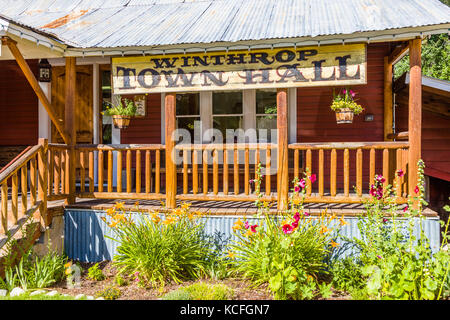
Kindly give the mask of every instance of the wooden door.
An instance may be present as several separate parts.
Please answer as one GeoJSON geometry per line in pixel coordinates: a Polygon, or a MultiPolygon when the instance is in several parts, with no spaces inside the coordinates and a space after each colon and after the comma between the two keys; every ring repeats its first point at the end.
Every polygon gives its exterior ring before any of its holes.
{"type": "MultiPolygon", "coordinates": [[[[75,122],[76,128],[76,144],[91,144],[93,141],[93,70],[91,65],[76,66],[77,71],[76,80],[76,103],[75,112],[76,118],[75,122]]],[[[62,119],[64,119],[65,97],[65,66],[60,67],[53,67],[52,72],[51,101],[58,115],[62,119]]],[[[60,135],[52,123],[52,142],[57,143],[64,143],[60,135]]]]}

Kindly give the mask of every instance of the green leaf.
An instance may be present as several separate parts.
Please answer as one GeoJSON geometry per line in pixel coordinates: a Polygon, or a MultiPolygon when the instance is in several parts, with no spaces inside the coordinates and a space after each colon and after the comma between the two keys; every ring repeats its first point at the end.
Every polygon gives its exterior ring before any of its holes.
{"type": "Polygon", "coordinates": [[[430,291],[425,288],[421,288],[420,292],[422,296],[423,299],[429,300],[433,300],[434,298],[434,293],[430,291]]]}
{"type": "Polygon", "coordinates": [[[437,289],[437,285],[436,281],[431,279],[432,278],[427,278],[424,282],[425,285],[427,289],[429,289],[431,291],[435,291],[437,289]]]}
{"type": "Polygon", "coordinates": [[[281,287],[282,283],[282,278],[281,273],[277,273],[277,274],[269,279],[269,287],[273,292],[277,292],[281,287]]]}

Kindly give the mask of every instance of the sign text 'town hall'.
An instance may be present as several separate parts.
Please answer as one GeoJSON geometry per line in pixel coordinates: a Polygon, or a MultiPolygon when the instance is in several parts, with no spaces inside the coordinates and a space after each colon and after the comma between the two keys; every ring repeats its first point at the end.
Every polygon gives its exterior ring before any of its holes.
{"type": "Polygon", "coordinates": [[[142,93],[217,90],[293,87],[366,84],[366,44],[351,44],[349,45],[335,45],[315,47],[265,49],[221,52],[211,52],[203,54],[170,54],[153,56],[123,57],[112,58],[113,82],[113,94],[135,94],[142,93]]]}

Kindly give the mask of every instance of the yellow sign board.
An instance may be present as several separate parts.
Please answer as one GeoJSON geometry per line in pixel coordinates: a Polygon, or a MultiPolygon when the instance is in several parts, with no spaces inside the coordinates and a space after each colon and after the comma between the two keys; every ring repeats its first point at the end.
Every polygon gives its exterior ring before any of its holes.
{"type": "Polygon", "coordinates": [[[132,57],[112,57],[113,89],[113,94],[132,94],[166,92],[186,92],[191,91],[272,88],[365,84],[367,80],[366,71],[366,44],[349,44],[347,45],[332,45],[316,47],[284,48],[198,53],[174,54],[132,57]]]}

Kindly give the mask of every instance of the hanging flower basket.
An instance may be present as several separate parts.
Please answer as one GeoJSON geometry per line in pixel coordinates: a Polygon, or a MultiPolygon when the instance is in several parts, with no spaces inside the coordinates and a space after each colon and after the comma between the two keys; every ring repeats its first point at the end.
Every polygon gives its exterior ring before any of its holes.
{"type": "Polygon", "coordinates": [[[352,110],[348,108],[344,108],[336,111],[336,120],[337,124],[352,123],[354,114],[352,110]]]}
{"type": "Polygon", "coordinates": [[[112,115],[114,127],[117,129],[124,129],[128,127],[131,119],[131,116],[117,115],[112,115]]]}
{"type": "Polygon", "coordinates": [[[356,94],[353,90],[344,89],[339,93],[337,95],[333,93],[334,97],[332,103],[331,108],[336,114],[336,118],[337,124],[348,124],[353,122],[353,118],[355,114],[359,114],[364,110],[362,106],[356,103],[354,98],[356,94]]]}
{"type": "Polygon", "coordinates": [[[110,102],[111,107],[107,107],[105,111],[101,112],[103,116],[111,116],[113,121],[114,127],[118,129],[124,129],[128,127],[130,123],[131,117],[136,116],[136,106],[133,101],[125,98],[122,102],[121,96],[118,96],[118,104],[113,106],[110,102]]]}

